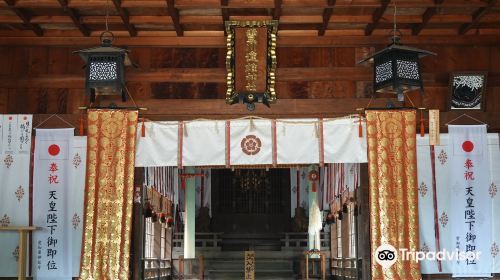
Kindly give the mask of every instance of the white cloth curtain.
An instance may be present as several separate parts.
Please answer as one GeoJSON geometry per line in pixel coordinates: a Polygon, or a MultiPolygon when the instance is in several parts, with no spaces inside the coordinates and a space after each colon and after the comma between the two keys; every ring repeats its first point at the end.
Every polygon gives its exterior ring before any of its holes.
{"type": "Polygon", "coordinates": [[[301,164],[318,163],[320,148],[319,141],[320,133],[319,122],[316,120],[312,121],[309,119],[298,119],[293,121],[281,120],[277,120],[276,141],[277,139],[277,164],[301,164]]]}
{"type": "Polygon", "coordinates": [[[229,163],[232,165],[251,165],[264,164],[269,165],[273,163],[272,157],[273,151],[272,128],[272,124],[271,120],[262,120],[235,120],[230,122],[230,144],[229,163]]]}
{"type": "Polygon", "coordinates": [[[182,166],[197,166],[216,165],[220,166],[225,164],[225,121],[191,121],[184,124],[182,151],[182,166]]]}
{"type": "Polygon", "coordinates": [[[354,163],[367,162],[367,151],[365,126],[362,121],[362,137],[359,137],[359,117],[340,119],[280,119],[276,120],[264,119],[242,119],[222,121],[212,120],[177,122],[145,122],[145,137],[141,137],[143,124],[139,122],[137,130],[136,166],[141,167],[168,166],[196,166],[262,165],[281,164],[288,165],[330,163],[354,163]]]}
{"type": "Polygon", "coordinates": [[[140,167],[178,166],[178,122],[167,121],[163,122],[145,122],[145,137],[142,137],[141,133],[142,129],[142,122],[138,124],[138,128],[136,144],[136,149],[135,166],[140,167]]]}

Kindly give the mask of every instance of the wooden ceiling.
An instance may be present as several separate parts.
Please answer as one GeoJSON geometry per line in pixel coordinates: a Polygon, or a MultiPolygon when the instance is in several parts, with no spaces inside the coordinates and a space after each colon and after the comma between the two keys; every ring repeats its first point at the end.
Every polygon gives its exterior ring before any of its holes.
{"type": "MultiPolygon", "coordinates": [[[[109,28],[116,36],[127,39],[121,43],[136,45],[163,45],[224,46],[224,20],[250,20],[273,19],[279,20],[279,37],[287,39],[280,42],[289,46],[326,42],[335,44],[337,38],[352,38],[343,43],[364,44],[385,43],[393,25],[394,2],[389,0],[16,0],[0,0],[0,44],[46,44],[58,45],[96,43],[96,38],[105,28],[106,9],[109,14],[108,22],[109,28]]],[[[466,37],[500,38],[500,0],[397,0],[397,25],[405,37],[412,43],[419,41],[449,43],[449,37],[462,44],[471,43],[466,37]]]]}

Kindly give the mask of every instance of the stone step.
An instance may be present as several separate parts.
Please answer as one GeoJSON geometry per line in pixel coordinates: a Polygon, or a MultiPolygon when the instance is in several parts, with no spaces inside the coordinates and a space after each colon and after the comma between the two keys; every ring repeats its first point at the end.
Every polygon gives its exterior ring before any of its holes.
{"type": "MultiPolygon", "coordinates": [[[[277,270],[262,270],[255,272],[255,279],[261,279],[266,280],[270,279],[277,280],[282,280],[297,279],[297,277],[292,271],[284,270],[285,271],[277,270]]],[[[243,270],[208,270],[207,273],[207,279],[221,279],[228,280],[237,279],[239,280],[244,279],[244,274],[243,270]]]]}

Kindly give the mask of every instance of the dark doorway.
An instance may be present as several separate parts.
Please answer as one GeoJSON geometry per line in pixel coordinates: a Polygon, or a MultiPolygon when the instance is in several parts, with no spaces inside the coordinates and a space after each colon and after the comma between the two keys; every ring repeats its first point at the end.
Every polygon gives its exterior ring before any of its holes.
{"type": "Polygon", "coordinates": [[[280,233],[288,231],[290,216],[290,194],[289,169],[271,169],[267,171],[263,169],[240,169],[233,171],[226,169],[212,169],[212,199],[213,211],[212,224],[214,232],[223,232],[226,241],[233,240],[234,242],[247,243],[237,247],[256,247],[260,245],[269,244],[269,240],[279,240],[280,233]]]}

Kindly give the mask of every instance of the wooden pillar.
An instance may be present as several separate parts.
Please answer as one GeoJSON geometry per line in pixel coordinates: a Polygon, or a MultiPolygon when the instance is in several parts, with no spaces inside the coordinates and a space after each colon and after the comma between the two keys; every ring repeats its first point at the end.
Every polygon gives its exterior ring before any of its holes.
{"type": "Polygon", "coordinates": [[[28,232],[24,230],[20,230],[19,233],[19,248],[18,269],[18,280],[22,280],[26,279],[26,263],[27,259],[26,258],[27,240],[27,236],[28,232]]]}
{"type": "Polygon", "coordinates": [[[179,256],[179,279],[184,279],[184,258],[183,256],[179,256]]]}
{"type": "Polygon", "coordinates": [[[321,258],[320,262],[321,260],[320,266],[321,264],[321,279],[324,280],[326,279],[326,259],[324,254],[321,254],[321,258]]]}
{"type": "Polygon", "coordinates": [[[143,279],[143,269],[142,258],[144,254],[144,220],[142,202],[143,195],[142,191],[143,191],[142,185],[144,173],[142,168],[135,168],[134,185],[134,192],[135,190],[134,199],[133,210],[132,233],[132,238],[131,257],[132,279],[136,280],[143,279]],[[140,201],[136,201],[137,196],[140,196],[140,201]]]}
{"type": "Polygon", "coordinates": [[[36,230],[37,228],[33,226],[6,226],[4,227],[0,227],[0,231],[17,231],[19,235],[19,240],[18,247],[19,245],[18,272],[18,280],[26,280],[26,269],[27,255],[26,257],[28,243],[27,242],[28,232],[36,230]]]}
{"type": "Polygon", "coordinates": [[[306,275],[305,279],[308,280],[309,280],[309,258],[307,254],[305,254],[305,277],[306,275]]]}
{"type": "Polygon", "coordinates": [[[358,248],[358,258],[362,259],[359,271],[361,272],[361,277],[358,276],[358,279],[367,280],[371,280],[371,244],[370,240],[369,197],[369,187],[368,168],[368,164],[364,163],[360,165],[360,183],[359,192],[357,196],[357,204],[359,208],[358,215],[358,226],[357,230],[358,248]]]}
{"type": "Polygon", "coordinates": [[[199,258],[199,267],[198,276],[199,280],[203,280],[204,278],[204,259],[203,255],[200,255],[199,258]]]}

